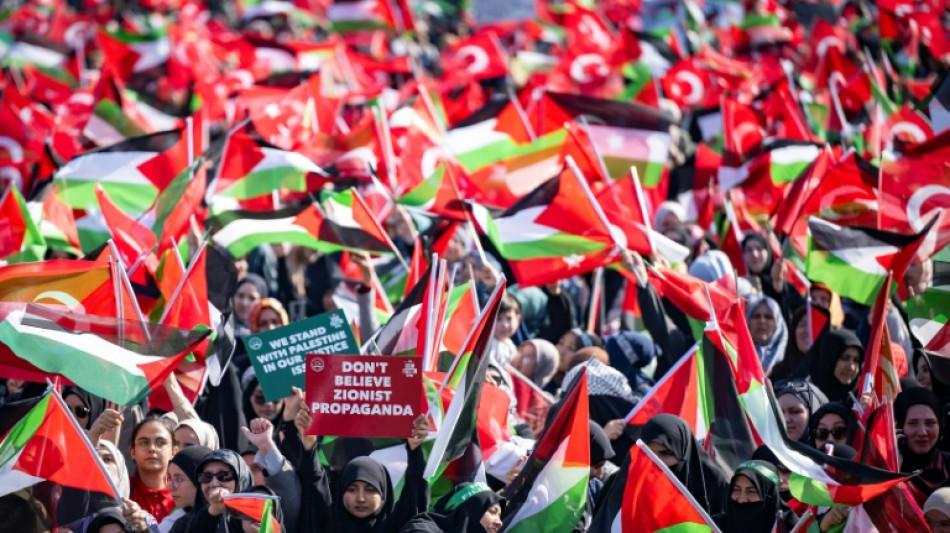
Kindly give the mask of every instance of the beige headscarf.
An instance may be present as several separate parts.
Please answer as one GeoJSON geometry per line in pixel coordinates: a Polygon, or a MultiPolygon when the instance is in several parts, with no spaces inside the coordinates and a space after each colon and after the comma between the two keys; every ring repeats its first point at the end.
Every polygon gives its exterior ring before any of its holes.
{"type": "Polygon", "coordinates": [[[184,419],[175,427],[175,431],[182,427],[187,427],[193,431],[198,438],[200,445],[205,446],[212,450],[218,450],[220,447],[218,436],[214,427],[203,421],[196,419],[184,419]]]}
{"type": "Polygon", "coordinates": [[[931,510],[935,510],[943,513],[948,517],[950,517],[950,487],[945,487],[936,490],[927,499],[923,508],[923,513],[926,513],[931,510]]]}

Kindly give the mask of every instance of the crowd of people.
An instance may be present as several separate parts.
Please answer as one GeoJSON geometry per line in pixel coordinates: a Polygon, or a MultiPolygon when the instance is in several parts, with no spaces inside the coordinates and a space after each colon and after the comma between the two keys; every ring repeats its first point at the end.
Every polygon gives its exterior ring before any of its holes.
{"type": "MultiPolygon", "coordinates": [[[[697,204],[701,162],[696,144],[742,158],[755,151],[703,133],[703,117],[726,106],[700,109],[655,71],[643,90],[629,61],[635,55],[652,68],[672,57],[691,62],[691,49],[721,46],[722,55],[702,56],[723,78],[696,80],[732,97],[747,88],[750,65],[760,60],[764,80],[778,67],[804,105],[824,104],[834,118],[810,119],[809,142],[854,148],[883,166],[882,153],[855,140],[871,138],[880,110],[856,98],[854,78],[823,88],[817,28],[830,27],[841,41],[837,61],[873,68],[873,56],[897,61],[891,82],[875,88],[919,101],[945,102],[950,51],[950,10],[940,1],[538,2],[540,22],[479,23],[458,2],[145,0],[55,0],[0,4],[0,57],[4,70],[0,121],[23,129],[51,128],[38,145],[78,158],[100,142],[90,127],[71,137],[65,126],[69,108],[50,105],[50,71],[75,72],[86,88],[109,61],[105,43],[120,34],[141,39],[157,27],[183,44],[158,67],[137,64],[155,51],[141,48],[128,54],[112,95],[98,83],[92,100],[115,98],[133,123],[143,113],[121,97],[133,92],[166,117],[204,99],[211,146],[252,125],[266,150],[292,152],[281,135],[298,136],[296,148],[322,167],[318,187],[287,192],[278,185],[259,198],[228,198],[247,210],[278,211],[284,202],[304,205],[319,193],[361,189],[398,257],[344,243],[345,252],[270,240],[237,257],[203,233],[194,217],[182,224],[178,244],[208,242],[234,265],[225,321],[236,343],[216,382],[190,390],[180,372],[170,372],[162,387],[168,410],[144,402],[122,408],[75,385],[56,387],[122,497],[83,517],[65,516],[77,492],[63,489],[57,509],[43,509],[29,488],[0,496],[0,531],[205,533],[271,531],[270,524],[227,508],[228,495],[255,494],[275,502],[269,518],[288,532],[500,532],[511,517],[508,487],[518,479],[546,425],[518,408],[515,380],[525,379],[549,407],[548,423],[563,405],[571,384],[583,373],[589,389],[590,472],[583,513],[570,524],[542,524],[540,531],[597,531],[609,495],[638,439],[664,464],[686,495],[725,533],[789,532],[813,518],[809,531],[860,531],[852,506],[814,506],[796,499],[788,484],[793,471],[765,443],[735,464],[725,465],[691,424],[675,414],[659,413],[642,426],[631,425],[629,415],[701,338],[703,326],[652,282],[657,268],[723,288],[743,301],[745,321],[762,371],[768,379],[788,440],[848,461],[861,461],[871,393],[857,389],[875,327],[872,307],[840,294],[834,282],[809,281],[789,258],[792,245],[759,215],[753,229],[726,216],[723,201],[697,204]],[[381,175],[406,170],[414,137],[402,137],[396,156],[377,146],[378,167],[360,168],[351,132],[376,119],[366,102],[398,100],[428,77],[441,82],[448,116],[427,124],[466,125],[468,113],[517,96],[524,87],[584,93],[651,106],[671,122],[661,198],[641,214],[654,235],[684,252],[617,250],[611,261],[534,287],[513,277],[510,257],[469,218],[440,234],[442,219],[404,201],[380,208],[381,175]],[[495,449],[479,475],[438,488],[425,473],[435,419],[418,415],[395,460],[375,453],[383,446],[374,439],[308,435],[314,416],[301,389],[275,402],[267,397],[241,339],[336,309],[344,310],[358,339],[369,340],[387,321],[380,297],[409,295],[417,257],[436,252],[447,264],[453,286],[469,285],[481,305],[505,282],[486,358],[485,383],[508,393],[507,439],[495,449]],[[235,96],[244,75],[285,98],[310,76],[294,71],[288,86],[276,67],[287,53],[300,65],[308,46],[335,41],[339,30],[353,56],[342,62],[373,76],[353,80],[331,127],[344,149],[317,147],[303,130],[273,130],[265,143],[263,113],[235,120],[235,96]],[[621,57],[566,81],[556,66],[543,78],[524,54],[518,71],[487,78],[458,78],[467,65],[449,57],[460,41],[488,34],[504,53],[569,54],[579,35],[594,39],[602,27],[615,29],[610,38],[636,40],[612,50],[621,57]],[[201,39],[257,57],[236,59],[213,83],[200,76],[201,39]],[[71,64],[32,69],[7,54],[39,49],[37,35],[51,51],[71,47],[71,64]],[[330,16],[347,10],[382,17],[384,24],[348,34],[330,16]],[[77,46],[55,24],[89,23],[77,46]],[[697,212],[707,207],[732,225],[725,231],[697,212]],[[219,103],[208,103],[215,84],[228,85],[219,103]],[[29,108],[53,121],[38,127],[29,108]],[[586,27],[571,16],[601,20],[586,27]],[[567,31],[573,43],[546,34],[567,31]],[[726,233],[739,234],[731,250],[726,233]],[[756,34],[756,20],[771,30],[756,34]]],[[[949,282],[936,250],[910,261],[885,309],[888,359],[901,384],[892,404],[898,471],[911,475],[900,486],[909,524],[920,517],[933,532],[950,531],[950,376],[939,353],[911,327],[906,302],[949,282]]],[[[0,160],[1,178],[47,214],[43,192],[48,160],[35,152],[0,160]]],[[[49,394],[48,384],[7,377],[0,363],[0,409],[49,394]]],[[[45,258],[83,257],[87,242],[57,242],[46,234],[45,258]]],[[[761,112],[770,135],[779,138],[795,129],[789,123],[773,129],[768,116],[786,113],[770,102],[761,112]]],[[[939,116],[932,105],[912,111],[940,139],[939,116]]],[[[196,202],[202,218],[220,189],[212,180],[196,202]]],[[[896,152],[913,143],[895,130],[893,139],[872,141],[896,152]]],[[[580,250],[565,239],[545,269],[580,250]]],[[[221,176],[224,154],[209,151],[200,159],[221,176]]],[[[327,126],[310,96],[307,112],[312,129],[327,126]]],[[[771,90],[741,97],[745,106],[762,100],[771,90]]],[[[98,211],[69,205],[68,212],[93,217],[98,211]]],[[[781,211],[788,188],[769,207],[781,211]]],[[[478,188],[474,180],[461,188],[466,196],[478,188]]],[[[183,188],[173,202],[190,202],[183,188]]],[[[0,463],[9,459],[0,443],[0,463]]]]}

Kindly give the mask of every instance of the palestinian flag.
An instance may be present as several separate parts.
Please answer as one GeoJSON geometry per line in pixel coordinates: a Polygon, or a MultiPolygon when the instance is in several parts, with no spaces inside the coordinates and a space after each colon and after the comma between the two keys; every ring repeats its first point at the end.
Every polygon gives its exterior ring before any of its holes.
{"type": "Polygon", "coordinates": [[[82,129],[82,136],[99,146],[106,146],[121,142],[126,139],[145,135],[155,131],[147,131],[146,126],[147,121],[138,107],[134,103],[127,101],[121,81],[114,78],[111,70],[107,68],[102,73],[93,92],[93,102],[91,111],[82,129]]]}
{"type": "Polygon", "coordinates": [[[547,181],[500,215],[491,217],[486,210],[475,206],[475,221],[486,238],[482,242],[496,257],[503,258],[520,287],[542,285],[587,272],[610,263],[616,259],[616,238],[623,240],[622,233],[606,225],[603,214],[590,196],[583,178],[565,168],[559,176],[547,181]]]}
{"type": "Polygon", "coordinates": [[[893,274],[888,272],[885,280],[879,291],[870,316],[870,333],[857,390],[861,393],[873,392],[876,402],[892,401],[900,391],[900,385],[898,380],[897,371],[890,346],[890,339],[886,322],[887,305],[890,299],[893,274]]]}
{"type": "Polygon", "coordinates": [[[594,118],[585,126],[597,152],[602,158],[610,176],[615,179],[625,176],[632,166],[636,168],[650,206],[654,208],[667,199],[668,177],[667,161],[669,156],[671,117],[665,113],[646,106],[596,98],[580,94],[545,92],[538,102],[534,103],[538,111],[532,112],[532,106],[528,108],[530,117],[541,116],[538,132],[545,133],[561,127],[565,121],[578,120],[583,116],[594,118]]]}
{"type": "Polygon", "coordinates": [[[842,296],[850,298],[863,305],[872,305],[878,291],[883,284],[888,271],[892,271],[895,278],[900,279],[936,220],[935,216],[920,233],[907,235],[858,226],[843,227],[815,217],[809,217],[809,227],[808,254],[806,260],[806,276],[811,280],[823,283],[842,296]]]}
{"type": "Polygon", "coordinates": [[[397,199],[396,203],[412,209],[444,218],[459,220],[467,220],[467,211],[457,180],[462,171],[458,167],[458,163],[447,158],[438,163],[434,171],[416,186],[397,199]]]}
{"type": "Polygon", "coordinates": [[[465,198],[487,206],[502,209],[506,209],[559,171],[558,157],[568,132],[562,128],[556,129],[536,137],[526,130],[526,124],[522,119],[524,110],[512,101],[501,100],[491,102],[449,130],[443,146],[454,155],[468,176],[467,180],[460,180],[460,188],[465,198]]]}
{"type": "Polygon", "coordinates": [[[394,247],[386,234],[358,194],[352,188],[328,197],[322,204],[312,204],[304,208],[290,207],[268,212],[239,211],[226,211],[215,214],[207,220],[208,225],[217,229],[213,237],[215,243],[225,248],[235,257],[242,257],[261,244],[274,243],[290,243],[329,253],[342,250],[363,251],[380,254],[393,254],[394,247]]]}
{"type": "Polygon", "coordinates": [[[223,503],[234,516],[240,519],[259,524],[259,533],[280,533],[281,529],[279,524],[275,517],[274,506],[279,504],[276,496],[254,493],[236,493],[227,495],[222,498],[223,503]]]}
{"type": "Polygon", "coordinates": [[[17,188],[12,185],[7,187],[0,201],[0,258],[9,263],[39,261],[43,259],[46,249],[46,244],[28,209],[27,204],[17,188]]]}
{"type": "Polygon", "coordinates": [[[548,414],[553,404],[552,398],[530,379],[522,374],[509,364],[505,369],[509,374],[512,380],[512,392],[517,400],[516,407],[518,417],[530,426],[535,435],[540,435],[544,430],[548,414]]]}
{"type": "Polygon", "coordinates": [[[133,33],[120,28],[112,32],[101,28],[97,36],[98,43],[103,55],[104,63],[114,70],[121,80],[127,80],[134,74],[145,72],[164,66],[171,52],[172,44],[164,27],[153,31],[144,33],[133,33]]]}
{"type": "Polygon", "coordinates": [[[101,185],[118,207],[130,215],[138,216],[151,207],[160,192],[188,165],[186,137],[181,129],[128,139],[107,147],[85,152],[75,157],[55,173],[54,178],[59,198],[68,206],[74,209],[98,208],[95,190],[97,184],[101,185]]]}
{"type": "Polygon", "coordinates": [[[950,330],[947,325],[950,318],[950,291],[943,290],[931,287],[921,294],[913,297],[905,302],[905,307],[909,317],[910,330],[924,346],[945,356],[950,358],[950,330]]]}
{"type": "Polygon", "coordinates": [[[654,253],[654,246],[651,236],[651,222],[644,195],[637,172],[636,167],[631,167],[629,172],[624,176],[607,184],[596,196],[596,200],[601,206],[607,219],[611,225],[621,229],[626,239],[626,249],[647,255],[654,253]]]}
{"type": "Polygon", "coordinates": [[[448,463],[463,456],[476,430],[479,401],[488,366],[488,353],[492,343],[495,321],[497,317],[499,305],[507,283],[502,279],[496,287],[476,323],[469,333],[462,350],[457,354],[455,363],[446,376],[440,388],[451,387],[455,389],[455,394],[444,415],[431,451],[428,458],[424,476],[428,479],[433,480],[440,475],[448,463]]]}
{"type": "Polygon", "coordinates": [[[170,336],[155,334],[150,342],[132,349],[133,341],[126,338],[122,346],[98,333],[106,329],[112,338],[125,336],[120,327],[131,335],[135,332],[130,321],[110,321],[101,317],[61,313],[37,306],[26,307],[6,305],[2,309],[4,315],[0,325],[0,364],[62,376],[91,393],[120,405],[132,405],[142,400],[158,387],[185,356],[189,348],[206,336],[208,332],[199,332],[190,337],[186,335],[177,342],[170,342],[176,335],[170,336]],[[169,352],[180,348],[179,352],[169,352]]]}
{"type": "Polygon", "coordinates": [[[426,295],[432,282],[430,280],[436,276],[435,270],[439,263],[433,263],[427,270],[393,312],[391,318],[367,340],[367,344],[371,341],[375,343],[382,354],[391,355],[417,354],[417,348],[427,335],[423,330],[425,321],[422,316],[425,312],[426,295]]]}
{"type": "Polygon", "coordinates": [[[549,426],[537,441],[529,459],[516,479],[504,489],[502,494],[508,499],[509,504],[503,530],[514,533],[566,533],[574,530],[583,514],[587,501],[587,487],[590,475],[589,404],[586,370],[581,372],[568,390],[558,412],[549,426]]]}
{"type": "Polygon", "coordinates": [[[35,199],[27,204],[38,226],[41,235],[50,249],[63,250],[81,256],[79,238],[73,211],[58,198],[51,187],[46,197],[39,206],[35,199]]]}
{"type": "Polygon", "coordinates": [[[741,187],[746,203],[752,208],[752,214],[756,215],[769,213],[785,199],[787,189],[811,164],[819,155],[820,147],[811,143],[787,141],[780,141],[768,145],[765,152],[751,159],[738,167],[719,166],[717,181],[720,189],[723,193],[735,187],[741,187]]]}
{"type": "Polygon", "coordinates": [[[324,170],[300,153],[281,149],[263,141],[242,133],[233,133],[227,141],[215,190],[216,199],[232,199],[242,203],[263,197],[270,202],[273,191],[288,191],[304,193],[318,188],[319,183],[310,179],[310,175],[327,176],[324,170]]]}
{"type": "Polygon", "coordinates": [[[466,284],[455,287],[448,294],[446,306],[446,319],[443,324],[443,330],[440,336],[441,340],[440,355],[436,360],[436,370],[447,371],[451,365],[453,359],[463,348],[468,334],[475,325],[480,314],[480,309],[474,283],[470,281],[466,284]]]}
{"type": "Polygon", "coordinates": [[[335,0],[327,10],[326,15],[330,22],[333,31],[343,33],[389,29],[398,30],[402,28],[401,21],[397,21],[397,17],[387,0],[335,0]]]}
{"type": "Polygon", "coordinates": [[[684,531],[693,532],[719,532],[710,515],[696,501],[685,487],[642,441],[638,440],[609,488],[604,500],[588,531],[592,533],[646,533],[684,531]]]}
{"type": "Polygon", "coordinates": [[[44,494],[58,494],[61,489],[72,489],[89,493],[90,498],[81,498],[77,510],[70,506],[46,507],[57,511],[42,517],[44,521],[51,521],[63,524],[83,518],[104,507],[117,505],[120,496],[100,459],[98,454],[76,422],[67,406],[57,392],[48,392],[0,440],[0,496],[5,496],[29,488],[30,498],[37,498],[37,503],[48,503],[44,494]]]}
{"type": "Polygon", "coordinates": [[[704,363],[698,343],[678,360],[636,405],[626,417],[627,424],[633,426],[639,430],[654,416],[662,413],[673,414],[683,419],[691,427],[696,438],[702,441],[708,433],[711,420],[705,404],[708,385],[703,381],[703,376],[700,371],[704,363]]]}
{"type": "MultiPolygon", "coordinates": [[[[102,187],[97,185],[95,191],[98,201],[100,210],[106,222],[113,240],[126,268],[129,268],[141,258],[149,256],[157,245],[157,239],[151,230],[116,206],[102,187]]],[[[155,265],[152,265],[151,272],[155,271],[155,265]]]]}

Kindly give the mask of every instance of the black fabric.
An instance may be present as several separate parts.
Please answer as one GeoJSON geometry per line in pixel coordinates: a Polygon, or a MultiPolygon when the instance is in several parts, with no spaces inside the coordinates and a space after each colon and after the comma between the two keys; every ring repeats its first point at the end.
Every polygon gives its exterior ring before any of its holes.
{"type": "MultiPolygon", "coordinates": [[[[792,394],[805,406],[809,414],[809,424],[811,424],[815,412],[819,410],[822,405],[828,402],[828,400],[824,393],[813,384],[804,379],[794,379],[783,381],[776,383],[775,398],[777,399],[787,394],[792,394]]],[[[810,431],[806,430],[798,440],[798,441],[808,445],[813,445],[813,440],[810,431]]]]}
{"type": "Polygon", "coordinates": [[[344,280],[344,276],[335,255],[324,255],[306,267],[305,276],[307,282],[306,291],[308,316],[312,316],[329,311],[323,307],[323,296],[328,292],[335,291],[344,280]]]}
{"type": "Polygon", "coordinates": [[[63,400],[70,395],[74,395],[78,397],[89,410],[88,425],[82,429],[88,430],[95,421],[102,413],[106,408],[106,402],[105,400],[86,391],[79,387],[73,386],[64,387],[62,395],[63,400]]]}
{"type": "Polygon", "coordinates": [[[590,438],[590,463],[592,466],[611,459],[616,455],[610,441],[602,426],[596,422],[590,420],[589,424],[590,438]]]}
{"type": "Polygon", "coordinates": [[[201,461],[213,451],[211,449],[201,445],[197,445],[181,449],[170,461],[180,468],[186,475],[196,489],[195,501],[192,508],[183,509],[188,512],[193,508],[200,508],[206,503],[197,478],[197,468],[201,461]]]}
{"type": "Polygon", "coordinates": [[[846,329],[841,329],[825,332],[810,349],[802,365],[807,364],[807,373],[812,381],[823,391],[830,401],[851,402],[849,393],[853,393],[857,380],[853,383],[847,385],[840,383],[834,375],[835,366],[845,350],[850,347],[854,347],[860,350],[862,361],[864,354],[864,348],[855,333],[846,329]]]}
{"type": "Polygon", "coordinates": [[[729,489],[730,494],[724,506],[725,510],[722,514],[715,516],[715,520],[724,533],[771,533],[775,525],[780,509],[778,474],[776,467],[770,462],[754,460],[742,464],[737,469],[730,482],[729,489]],[[747,478],[756,489],[760,497],[760,501],[740,503],[732,499],[731,490],[739,475],[747,478]]]}
{"type": "MultiPolygon", "coordinates": [[[[205,533],[213,531],[219,532],[241,531],[241,521],[235,517],[226,514],[219,516],[212,516],[209,512],[208,504],[204,504],[201,508],[197,508],[191,513],[182,517],[177,521],[183,524],[181,531],[188,533],[205,533]]],[[[247,492],[253,484],[253,475],[243,458],[235,451],[227,449],[219,449],[207,454],[195,467],[196,478],[208,463],[215,461],[224,463],[231,467],[236,474],[235,488],[234,492],[247,492]]],[[[176,532],[179,526],[176,522],[176,532]]],[[[198,491],[202,490],[199,484],[198,491]]]]}
{"type": "Polygon", "coordinates": [[[231,467],[235,472],[237,477],[236,479],[235,492],[244,492],[253,485],[253,475],[243,458],[237,452],[227,449],[218,449],[207,454],[200,460],[195,468],[195,475],[196,479],[201,472],[204,466],[211,462],[215,461],[224,463],[231,467]]]}
{"type": "Polygon", "coordinates": [[[88,524],[85,529],[85,532],[92,533],[98,533],[101,528],[110,524],[117,524],[121,526],[125,529],[128,525],[120,509],[114,507],[110,507],[97,514],[88,524]]]}
{"type": "Polygon", "coordinates": [[[432,512],[422,513],[412,518],[399,532],[404,533],[484,533],[485,530],[480,521],[485,512],[495,504],[500,504],[504,507],[505,499],[494,491],[489,490],[483,490],[473,495],[457,506],[450,509],[446,507],[453,497],[472,486],[471,482],[458,485],[441,499],[439,503],[432,512]]]}
{"type": "Polygon", "coordinates": [[[807,306],[800,306],[792,314],[788,326],[788,330],[789,338],[787,343],[784,357],[781,361],[774,365],[769,375],[770,378],[774,381],[790,378],[806,356],[806,352],[800,351],[796,339],[796,328],[801,321],[807,319],[807,306]]]}
{"type": "Polygon", "coordinates": [[[812,433],[813,441],[821,418],[830,413],[836,414],[840,416],[846,424],[847,430],[846,442],[852,442],[853,437],[856,430],[856,419],[852,410],[846,405],[840,402],[830,402],[823,405],[813,413],[809,421],[810,431],[812,433]]]}
{"type": "Polygon", "coordinates": [[[558,294],[554,294],[547,289],[547,287],[542,287],[541,289],[547,297],[545,318],[537,336],[550,342],[556,344],[562,335],[576,326],[574,305],[570,297],[563,290],[558,294]]]}
{"type": "Polygon", "coordinates": [[[904,438],[897,440],[901,458],[900,472],[911,472],[922,470],[921,474],[910,478],[910,485],[918,492],[928,495],[938,488],[950,484],[950,454],[939,449],[945,433],[945,418],[940,408],[940,404],[933,392],[923,387],[911,387],[903,390],[896,398],[894,404],[895,428],[903,429],[909,409],[915,405],[925,405],[931,407],[937,416],[939,427],[939,434],[936,445],[928,452],[924,454],[915,453],[909,449],[904,438]]]}
{"type": "Polygon", "coordinates": [[[728,486],[726,479],[721,470],[714,464],[706,453],[698,444],[686,422],[680,418],[669,414],[660,414],[650,419],[642,430],[641,439],[646,443],[656,442],[671,450],[679,463],[669,468],[690,492],[700,505],[712,515],[722,511],[723,497],[728,486]]]}
{"type": "MultiPolygon", "coordinates": [[[[631,411],[635,404],[625,399],[614,396],[596,395],[589,397],[589,411],[590,419],[603,427],[612,420],[622,419],[631,411]]],[[[635,443],[636,437],[633,431],[627,431],[632,428],[628,426],[623,434],[611,443],[614,452],[623,455],[635,443]]],[[[549,412],[549,418],[556,410],[552,408],[549,412]]]]}
{"type": "MultiPolygon", "coordinates": [[[[217,387],[209,385],[205,388],[205,393],[197,400],[194,407],[200,418],[214,427],[221,441],[221,447],[231,449],[241,449],[247,444],[239,428],[248,426],[242,407],[242,396],[239,378],[233,363],[224,369],[222,380],[217,387]]],[[[237,346],[243,346],[242,342],[237,346]]]]}
{"type": "Polygon", "coordinates": [[[391,480],[385,468],[374,459],[367,457],[358,457],[347,463],[340,475],[340,482],[336,488],[331,486],[329,472],[320,462],[316,446],[304,455],[297,469],[302,488],[302,512],[300,518],[300,530],[309,532],[390,533],[397,531],[413,516],[428,509],[429,501],[429,486],[423,477],[426,461],[421,449],[409,450],[407,445],[408,459],[403,488],[398,501],[393,501],[393,489],[391,480]],[[376,486],[384,498],[380,511],[370,518],[361,520],[354,517],[345,509],[342,498],[347,485],[356,479],[376,486]]]}

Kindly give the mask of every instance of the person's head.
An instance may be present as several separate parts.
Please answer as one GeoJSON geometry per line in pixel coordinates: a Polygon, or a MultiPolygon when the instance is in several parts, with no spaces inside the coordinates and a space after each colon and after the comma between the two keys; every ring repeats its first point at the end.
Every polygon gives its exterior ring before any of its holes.
{"type": "MultiPolygon", "coordinates": [[[[277,495],[272,489],[264,485],[256,484],[245,491],[252,494],[259,494],[265,496],[274,498],[274,504],[272,505],[271,520],[279,525],[283,525],[282,507],[278,504],[277,495]]],[[[261,523],[254,518],[242,513],[235,513],[241,522],[243,533],[258,533],[261,529],[261,523]]]]}
{"type": "Polygon", "coordinates": [[[100,439],[98,446],[98,454],[107,471],[117,486],[120,496],[128,497],[130,493],[130,481],[126,463],[124,459],[115,444],[105,439],[100,439]]]}
{"type": "Polygon", "coordinates": [[[602,426],[593,420],[589,421],[590,441],[590,479],[597,478],[599,479],[603,477],[603,469],[607,461],[613,459],[615,454],[609,438],[604,431],[602,426]]]}
{"type": "Polygon", "coordinates": [[[806,307],[802,306],[793,313],[791,321],[792,329],[792,333],[794,337],[793,341],[796,349],[799,354],[805,354],[813,344],[812,338],[810,334],[806,307]]]}
{"type": "Polygon", "coordinates": [[[376,517],[391,496],[391,482],[388,473],[383,465],[371,457],[358,457],[348,462],[341,474],[342,501],[345,511],[357,519],[368,519],[376,517]]]}
{"type": "Polygon", "coordinates": [[[645,424],[641,434],[641,438],[655,455],[675,473],[681,472],[681,463],[686,460],[691,447],[695,446],[695,439],[687,423],[677,416],[668,414],[660,414],[653,417],[645,424]]]}
{"type": "Polygon", "coordinates": [[[744,261],[748,271],[752,274],[758,274],[767,273],[772,257],[771,251],[767,239],[762,235],[758,233],[748,233],[745,237],[742,243],[742,253],[744,261]]]}
{"type": "Polygon", "coordinates": [[[849,436],[849,422],[853,416],[847,406],[838,402],[830,402],[821,407],[813,414],[812,427],[812,432],[816,448],[822,448],[826,443],[841,444],[846,444],[849,436]]]}
{"type": "Polygon", "coordinates": [[[219,441],[217,433],[214,427],[203,421],[196,419],[185,419],[180,422],[174,431],[175,443],[180,450],[189,447],[198,445],[207,447],[214,451],[219,448],[219,441]]]}
{"type": "Polygon", "coordinates": [[[942,434],[944,420],[941,405],[932,391],[923,387],[911,387],[903,390],[894,401],[895,426],[902,430],[906,448],[910,453],[918,455],[927,455],[933,451],[942,434]]]}
{"type": "Polygon", "coordinates": [[[259,300],[267,295],[267,286],[265,281],[261,276],[251,273],[245,275],[238,283],[234,297],[234,313],[237,319],[243,322],[247,322],[252,308],[259,300]]]}
{"type": "Polygon", "coordinates": [[[917,357],[915,367],[914,369],[916,378],[919,383],[926,388],[933,390],[932,382],[931,369],[929,361],[926,357],[917,357]]]}
{"type": "Polygon", "coordinates": [[[809,293],[812,303],[812,304],[826,310],[829,310],[832,302],[832,292],[825,285],[815,284],[810,288],[809,293]]]}
{"type": "Polygon", "coordinates": [[[166,480],[166,487],[169,491],[177,507],[183,509],[195,508],[204,502],[203,495],[199,490],[199,483],[197,477],[196,467],[212,450],[204,446],[196,445],[181,450],[174,456],[169,464],[166,480]]]}
{"type": "Polygon", "coordinates": [[[777,330],[777,318],[772,309],[766,300],[763,297],[754,308],[750,306],[749,320],[749,327],[752,338],[756,345],[760,345],[767,344],[777,330]]]}
{"type": "Polygon", "coordinates": [[[864,350],[860,341],[853,331],[842,329],[823,332],[816,345],[812,347],[813,357],[810,373],[812,380],[825,392],[829,399],[835,401],[844,400],[847,396],[847,392],[853,389],[860,371],[864,350]]]}
{"type": "Polygon", "coordinates": [[[752,460],[740,464],[733,476],[730,483],[730,498],[733,502],[741,504],[762,502],[768,500],[777,501],[777,496],[780,484],[780,480],[777,469],[773,464],[765,461],[752,460]]]}
{"type": "Polygon", "coordinates": [[[63,399],[81,427],[88,430],[105,408],[105,402],[102,398],[98,397],[79,387],[73,386],[63,388],[62,395],[63,399]]]}
{"type": "Polygon", "coordinates": [[[793,440],[803,442],[807,440],[812,413],[819,409],[822,404],[827,403],[827,398],[815,386],[803,379],[794,379],[777,383],[775,392],[777,400],[782,411],[788,436],[793,440]]]}
{"type": "Polygon", "coordinates": [[[521,321],[521,307],[517,300],[509,294],[506,293],[501,299],[495,324],[494,335],[497,340],[505,340],[511,338],[516,333],[521,321]]]}
{"type": "Polygon", "coordinates": [[[90,521],[86,527],[85,531],[89,533],[124,533],[127,529],[128,524],[118,507],[110,507],[98,512],[90,521]]]}
{"type": "Polygon", "coordinates": [[[563,334],[558,341],[556,346],[559,354],[559,361],[558,370],[564,372],[570,369],[573,356],[580,349],[593,346],[602,346],[602,342],[598,336],[584,331],[580,328],[575,327],[563,334]]]}
{"type": "Polygon", "coordinates": [[[222,487],[232,493],[244,491],[253,484],[252,476],[242,457],[232,450],[222,449],[210,452],[199,462],[196,468],[196,476],[203,497],[207,500],[212,490],[222,487]]]}
{"type": "Polygon", "coordinates": [[[559,364],[559,354],[556,346],[545,339],[531,339],[520,346],[511,363],[514,368],[542,387],[546,385],[557,371],[559,364]]]}
{"type": "Polygon", "coordinates": [[[762,444],[754,451],[751,460],[765,461],[776,467],[780,481],[780,493],[787,494],[789,490],[789,483],[791,472],[780,462],[775,454],[766,444],[762,444]]]}
{"type": "Polygon", "coordinates": [[[257,447],[251,446],[242,451],[241,456],[247,466],[251,472],[254,485],[265,485],[265,472],[263,468],[255,462],[255,456],[258,451],[257,447]]]}
{"type": "Polygon", "coordinates": [[[932,533],[950,533],[950,487],[944,487],[938,489],[931,494],[926,501],[923,507],[924,518],[932,533]]]}
{"type": "Polygon", "coordinates": [[[497,533],[502,525],[501,515],[507,501],[483,483],[477,482],[465,482],[457,485],[436,504],[435,511],[439,513],[450,514],[460,513],[464,516],[479,519],[479,523],[488,533],[497,533]]]}
{"type": "Polygon", "coordinates": [[[178,450],[174,443],[174,436],[172,431],[160,417],[148,416],[133,428],[130,450],[130,455],[139,473],[165,476],[169,462],[178,450]]]}
{"type": "Polygon", "coordinates": [[[462,259],[470,249],[468,232],[463,228],[457,228],[447,246],[443,258],[450,264],[462,259]]]}
{"type": "Polygon", "coordinates": [[[657,209],[654,215],[654,229],[659,232],[665,234],[672,229],[680,226],[686,221],[686,212],[682,205],[675,201],[664,201],[657,209]]]}
{"type": "Polygon", "coordinates": [[[841,385],[852,385],[858,376],[863,358],[863,348],[856,346],[847,346],[838,358],[834,370],[834,376],[841,385]]]}
{"type": "Polygon", "coordinates": [[[252,332],[256,333],[276,329],[289,324],[289,318],[287,313],[280,301],[274,298],[261,298],[251,309],[249,317],[249,322],[252,332]]]}
{"type": "Polygon", "coordinates": [[[610,366],[609,356],[605,349],[595,346],[580,348],[573,356],[569,365],[569,369],[570,369],[594,359],[607,366],[610,366]]]}
{"type": "MultiPolygon", "coordinates": [[[[245,391],[245,398],[247,398],[247,403],[245,409],[246,415],[252,413],[247,413],[247,404],[249,404],[250,410],[253,414],[249,419],[256,418],[263,418],[274,421],[281,412],[283,405],[283,398],[273,401],[267,400],[258,380],[255,376],[246,376],[246,380],[245,391]]],[[[254,367],[249,367],[248,372],[252,371],[254,367]]]]}

